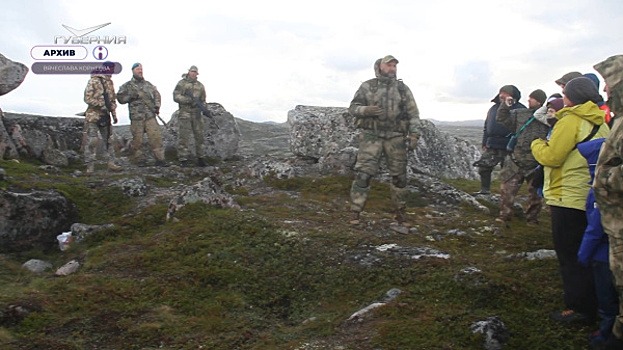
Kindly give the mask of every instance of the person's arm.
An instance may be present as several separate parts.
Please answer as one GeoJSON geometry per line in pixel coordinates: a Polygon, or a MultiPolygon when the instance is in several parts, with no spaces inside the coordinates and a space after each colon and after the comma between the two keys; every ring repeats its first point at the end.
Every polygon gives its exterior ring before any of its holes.
{"type": "Polygon", "coordinates": [[[191,104],[192,102],[192,98],[185,94],[185,87],[182,80],[176,86],[173,93],[174,99],[175,102],[179,104],[191,104]]]}
{"type": "Polygon", "coordinates": [[[575,148],[575,142],[578,125],[577,121],[569,116],[559,120],[554,127],[549,141],[541,139],[535,139],[531,144],[532,153],[537,162],[542,165],[554,168],[562,166],[569,153],[575,148]]]}
{"type": "Polygon", "coordinates": [[[604,143],[597,162],[595,180],[594,186],[596,190],[600,190],[600,193],[605,190],[608,194],[614,198],[619,198],[616,196],[623,196],[623,122],[619,121],[615,126],[604,143]]]}

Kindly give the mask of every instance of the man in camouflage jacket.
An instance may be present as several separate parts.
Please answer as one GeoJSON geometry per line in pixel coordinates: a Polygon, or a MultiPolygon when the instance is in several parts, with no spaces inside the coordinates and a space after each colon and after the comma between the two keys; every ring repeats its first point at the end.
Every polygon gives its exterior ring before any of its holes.
{"type": "Polygon", "coordinates": [[[356,126],[361,132],[359,136],[359,148],[355,167],[356,177],[352,184],[350,194],[351,198],[352,224],[357,224],[359,220],[359,214],[364,208],[369,192],[371,179],[377,174],[381,157],[385,157],[391,178],[391,196],[396,212],[396,220],[402,224],[404,220],[405,198],[407,182],[407,160],[408,142],[410,148],[414,148],[419,136],[419,131],[420,124],[418,108],[411,91],[402,81],[396,78],[398,60],[389,54],[376,62],[375,67],[376,78],[363,82],[357,91],[349,107],[349,112],[356,118],[356,126]]]}
{"type": "Polygon", "coordinates": [[[178,125],[178,159],[182,166],[189,166],[191,153],[190,149],[190,138],[194,136],[195,151],[198,166],[205,166],[204,153],[204,123],[201,108],[197,105],[200,103],[205,105],[206,97],[206,92],[203,84],[197,80],[198,70],[193,64],[190,68],[187,74],[183,74],[181,79],[176,86],[173,93],[175,102],[179,104],[178,125]]]}
{"type": "Polygon", "coordinates": [[[123,84],[120,88],[117,94],[117,100],[122,104],[128,103],[130,122],[131,120],[132,146],[135,160],[140,162],[142,157],[143,139],[143,135],[147,134],[148,140],[155,158],[157,166],[165,166],[161,129],[155,117],[159,114],[161,103],[161,96],[156,87],[144,79],[143,74],[143,66],[139,63],[135,63],[132,67],[133,76],[131,80],[123,84]]]}
{"type": "MultiPolygon", "coordinates": [[[[608,58],[594,66],[595,70],[603,76],[606,86],[605,90],[608,96],[607,104],[616,117],[613,127],[602,148],[597,162],[595,178],[593,185],[596,199],[602,218],[602,225],[609,238],[610,252],[609,257],[611,269],[615,279],[615,284],[619,294],[619,300],[623,301],[623,123],[620,117],[623,113],[623,55],[617,55],[608,58]]],[[[619,312],[613,328],[614,338],[608,341],[611,349],[623,349],[623,302],[619,305],[619,312]]]]}
{"type": "Polygon", "coordinates": [[[496,121],[502,124],[517,136],[517,142],[513,150],[506,155],[500,175],[501,179],[500,192],[500,213],[496,221],[506,224],[511,220],[514,200],[523,182],[527,182],[529,197],[525,211],[526,221],[530,224],[538,224],[538,215],[542,207],[542,200],[537,191],[542,182],[543,173],[539,169],[539,165],[532,154],[530,146],[532,141],[539,138],[545,139],[550,127],[534,117],[534,112],[541,107],[546,99],[545,93],[541,90],[536,90],[530,94],[528,108],[519,108],[511,110],[508,103],[501,103],[496,114],[496,121]]]}
{"type": "Polygon", "coordinates": [[[84,149],[84,159],[87,166],[86,173],[91,174],[94,172],[97,153],[97,147],[101,140],[106,146],[108,157],[108,169],[114,171],[118,171],[122,168],[115,164],[115,155],[114,148],[111,143],[112,129],[110,122],[111,115],[115,125],[118,121],[116,114],[116,98],[114,86],[111,76],[114,66],[104,63],[103,67],[94,71],[91,76],[84,91],[84,101],[88,106],[85,115],[85,125],[86,143],[84,149]]]}

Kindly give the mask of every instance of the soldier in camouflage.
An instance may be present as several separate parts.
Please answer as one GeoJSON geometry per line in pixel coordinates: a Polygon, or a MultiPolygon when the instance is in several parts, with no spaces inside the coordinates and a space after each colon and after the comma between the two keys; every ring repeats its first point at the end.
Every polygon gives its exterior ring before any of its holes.
{"type": "Polygon", "coordinates": [[[497,111],[496,120],[507,128],[517,136],[517,142],[513,150],[509,152],[504,161],[500,175],[501,179],[500,192],[500,213],[496,221],[503,224],[510,222],[515,198],[523,182],[527,182],[529,196],[525,211],[526,221],[530,224],[538,225],[538,215],[542,207],[542,200],[537,191],[541,184],[543,174],[531,151],[530,146],[532,141],[539,138],[545,138],[550,128],[546,121],[542,122],[534,117],[534,113],[542,106],[546,99],[546,93],[538,89],[529,94],[528,107],[511,110],[508,103],[501,103],[497,111]]]}
{"type": "Polygon", "coordinates": [[[204,122],[200,107],[196,104],[201,103],[205,105],[206,96],[206,92],[203,84],[197,80],[198,70],[193,64],[190,68],[187,74],[182,75],[183,79],[179,81],[175,88],[173,93],[175,102],[179,104],[178,125],[178,159],[182,166],[191,166],[191,152],[189,148],[190,144],[190,137],[194,137],[195,151],[198,166],[205,166],[204,153],[204,122]]]}
{"type": "Polygon", "coordinates": [[[114,64],[107,64],[107,61],[102,68],[93,71],[84,92],[84,100],[88,106],[85,115],[85,124],[86,144],[84,148],[84,158],[87,166],[86,173],[90,174],[94,173],[97,151],[97,147],[101,140],[105,143],[108,156],[108,169],[112,171],[120,171],[121,167],[115,164],[115,155],[114,148],[111,143],[112,129],[110,122],[111,115],[115,125],[118,121],[116,111],[115,90],[111,75],[114,70],[114,64]]]}
{"type": "MultiPolygon", "coordinates": [[[[596,199],[602,218],[602,225],[609,238],[610,252],[609,257],[611,269],[615,279],[615,283],[619,296],[619,300],[623,301],[623,123],[620,117],[623,113],[623,55],[615,55],[595,65],[595,70],[601,74],[605,81],[606,86],[604,90],[608,96],[607,103],[616,118],[611,132],[602,147],[596,167],[595,179],[593,185],[596,199]]],[[[613,328],[613,338],[608,340],[606,349],[623,349],[623,302],[619,306],[619,312],[613,328]]]]}
{"type": "Polygon", "coordinates": [[[391,178],[391,198],[396,210],[396,220],[400,223],[404,222],[405,197],[407,182],[407,149],[415,147],[419,137],[419,130],[420,124],[418,108],[411,91],[402,81],[396,78],[398,60],[392,56],[388,55],[376,61],[375,66],[376,78],[363,82],[357,91],[349,107],[349,112],[356,118],[356,126],[361,131],[359,135],[359,148],[355,167],[356,177],[352,184],[350,193],[352,217],[351,224],[359,224],[359,214],[364,208],[369,192],[371,179],[377,174],[381,158],[385,157],[391,178]]]}
{"type": "Polygon", "coordinates": [[[164,150],[162,144],[162,140],[161,129],[155,117],[159,114],[161,103],[161,96],[156,87],[144,79],[143,74],[143,66],[139,63],[135,63],[132,67],[133,76],[131,80],[123,84],[120,88],[117,94],[117,99],[119,103],[124,104],[128,103],[130,122],[131,120],[132,145],[132,149],[134,153],[134,158],[137,162],[141,161],[142,155],[143,135],[147,134],[148,140],[155,158],[157,166],[166,166],[164,159],[164,150]]]}

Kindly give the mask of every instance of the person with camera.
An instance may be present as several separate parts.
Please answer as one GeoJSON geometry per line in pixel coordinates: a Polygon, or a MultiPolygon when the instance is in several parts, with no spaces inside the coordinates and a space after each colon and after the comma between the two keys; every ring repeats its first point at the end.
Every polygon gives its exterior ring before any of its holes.
{"type": "Polygon", "coordinates": [[[528,108],[522,108],[510,109],[514,102],[511,96],[506,97],[504,103],[500,104],[496,116],[496,121],[500,123],[513,132],[506,149],[508,153],[505,159],[500,175],[501,179],[500,190],[500,211],[496,222],[506,225],[511,221],[515,198],[523,183],[527,183],[529,196],[525,209],[526,222],[530,225],[538,225],[538,215],[542,207],[542,198],[537,194],[543,177],[542,169],[533,157],[530,147],[532,141],[539,138],[545,138],[550,128],[548,124],[538,120],[533,114],[546,102],[546,93],[538,89],[529,94],[528,108]]]}
{"type": "Polygon", "coordinates": [[[85,125],[86,143],[84,149],[84,159],[86,166],[86,173],[90,175],[94,173],[98,145],[101,139],[105,146],[108,157],[108,169],[112,171],[120,171],[122,168],[115,163],[115,152],[111,142],[112,131],[111,120],[115,125],[118,121],[116,114],[116,97],[114,85],[111,77],[114,70],[114,63],[110,62],[105,62],[102,66],[93,71],[84,92],[84,101],[88,106],[85,115],[85,125]]]}
{"type": "Polygon", "coordinates": [[[525,106],[519,102],[521,95],[520,91],[513,85],[506,85],[501,88],[496,96],[490,101],[494,103],[488,111],[484,126],[482,142],[483,153],[481,155],[480,159],[473,163],[478,169],[481,180],[481,188],[479,192],[473,193],[473,195],[489,195],[490,191],[493,169],[498,164],[502,165],[507,154],[506,147],[509,141],[511,132],[506,126],[496,121],[496,117],[497,111],[503,102],[511,102],[510,109],[525,108],[525,106]]]}

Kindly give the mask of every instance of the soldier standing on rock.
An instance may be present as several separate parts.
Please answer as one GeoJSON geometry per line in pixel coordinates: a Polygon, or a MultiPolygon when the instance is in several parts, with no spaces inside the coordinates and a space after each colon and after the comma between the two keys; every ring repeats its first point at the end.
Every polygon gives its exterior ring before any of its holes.
{"type": "Polygon", "coordinates": [[[204,158],[204,123],[202,113],[202,107],[205,108],[206,92],[203,84],[197,80],[198,71],[197,67],[193,65],[189,69],[188,73],[181,76],[184,78],[179,81],[174,90],[174,101],[178,103],[179,107],[178,118],[178,159],[181,166],[190,166],[191,162],[189,158],[191,153],[189,149],[190,142],[190,138],[194,136],[194,140],[197,160],[197,165],[201,167],[206,165],[204,158]],[[203,106],[198,105],[203,103],[203,106]]]}
{"type": "Polygon", "coordinates": [[[105,62],[102,67],[93,71],[84,92],[84,100],[88,106],[85,115],[85,132],[87,136],[86,145],[84,149],[84,158],[87,166],[86,173],[91,175],[94,171],[97,152],[97,147],[100,138],[104,141],[108,155],[108,169],[114,171],[120,171],[121,167],[115,164],[115,152],[110,139],[112,135],[111,116],[115,125],[118,121],[116,114],[116,98],[114,86],[111,76],[114,69],[114,63],[105,62]]]}
{"type": "Polygon", "coordinates": [[[156,160],[155,166],[166,166],[162,141],[161,129],[155,117],[159,114],[161,103],[161,96],[156,87],[144,79],[143,74],[143,66],[139,63],[135,63],[132,67],[133,76],[131,80],[123,84],[120,88],[117,94],[117,99],[119,103],[124,104],[128,103],[129,113],[129,117],[131,122],[132,144],[132,149],[134,153],[134,158],[136,162],[141,162],[142,155],[143,135],[146,133],[153,153],[156,160]]]}
{"type": "Polygon", "coordinates": [[[414,148],[419,138],[418,128],[420,127],[419,111],[411,91],[406,84],[396,78],[398,60],[390,54],[375,62],[375,71],[376,77],[361,84],[350,105],[349,111],[356,119],[356,127],[362,131],[359,137],[359,149],[355,166],[356,176],[350,191],[352,216],[350,224],[359,224],[360,213],[364,208],[369,192],[371,179],[377,174],[381,158],[385,157],[391,178],[391,198],[395,208],[395,218],[398,223],[403,224],[405,220],[404,211],[406,206],[405,199],[407,180],[407,158],[408,148],[414,148]]]}

